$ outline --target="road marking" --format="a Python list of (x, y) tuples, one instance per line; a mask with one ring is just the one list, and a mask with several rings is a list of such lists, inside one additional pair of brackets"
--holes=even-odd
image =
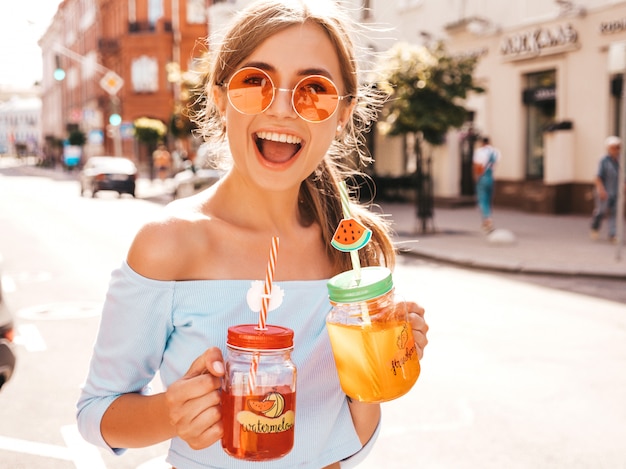
[(14, 339), (14, 343), (23, 345), (28, 352), (34, 352), (45, 351), (47, 348), (46, 344), (37, 327), (32, 324), (24, 324), (16, 326), (18, 333)]
[(68, 448), (44, 443), (35, 442), (0, 436), (0, 449), (4, 450), (33, 455), (71, 461), (73, 459)]
[(76, 425), (66, 425), (61, 428), (61, 433), (66, 444), (69, 450), (72, 455), (72, 459), (77, 469), (107, 469), (98, 449), (83, 439), (78, 430)]
[(78, 431), (76, 425), (70, 425), (61, 427), (62, 435), (68, 447), (29, 441), (13, 438), (0, 436), (0, 450), (4, 450), (26, 454), (69, 461), (74, 462), (76, 469), (107, 469), (97, 448), (84, 441)]
[(16, 315), (22, 318), (32, 320), (57, 320), (74, 319), (92, 317), (99, 315), (102, 308), (102, 303), (96, 302), (62, 302), (39, 305), (23, 308), (17, 311)]

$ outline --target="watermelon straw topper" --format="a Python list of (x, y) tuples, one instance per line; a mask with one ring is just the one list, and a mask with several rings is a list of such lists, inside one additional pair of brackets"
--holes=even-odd
[[(350, 253), (354, 274), (354, 279), (358, 285), (361, 280), (361, 269), (358, 251), (369, 242), (372, 234), (371, 230), (361, 224), (351, 216), (350, 205), (347, 188), (345, 181), (339, 183), (343, 214), (344, 218), (335, 232), (330, 245), (341, 251)], [(361, 305), (361, 316), (365, 327), (371, 326), (371, 320), (367, 306), (364, 302)]]
[(360, 280), (361, 274), (361, 269), (359, 257), (357, 251), (368, 243), (372, 234), (371, 230), (361, 224), (351, 216), (350, 205), (347, 188), (345, 181), (341, 181), (339, 184), (343, 213), (344, 218), (335, 232), (330, 245), (341, 251), (350, 253), (356, 280)]
[(331, 242), (332, 246), (339, 250), (344, 252), (357, 251), (366, 245), (369, 241), (372, 234), (371, 230), (367, 228), (353, 218), (346, 218), (348, 219), (343, 219), (334, 234)]

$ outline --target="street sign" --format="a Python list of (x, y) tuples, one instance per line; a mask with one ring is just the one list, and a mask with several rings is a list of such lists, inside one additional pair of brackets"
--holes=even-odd
[(122, 87), (124, 83), (123, 79), (119, 75), (112, 71), (108, 71), (99, 82), (100, 86), (108, 93), (112, 96), (116, 94)]

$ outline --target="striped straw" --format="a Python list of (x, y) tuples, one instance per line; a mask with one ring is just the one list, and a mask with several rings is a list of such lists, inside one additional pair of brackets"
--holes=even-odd
[(256, 375), (258, 370), (259, 360), (259, 356), (258, 352), (253, 354), (251, 365), (248, 376), (249, 394), (254, 394), (256, 387)]
[(261, 308), (259, 314), (259, 318), (258, 329), (265, 330), (266, 326), (267, 314), (272, 292), (272, 287), (279, 245), (279, 237), (273, 237), (272, 239), (266, 273), (264, 288), (264, 293), (262, 299)]
[[(266, 274), (264, 288), (264, 292), (262, 297), (261, 308), (259, 312), (259, 319), (257, 329), (263, 331), (267, 330), (266, 324), (267, 318), (267, 314), (271, 297), (275, 269), (279, 245), (279, 237), (273, 237), (272, 239), (268, 262), (266, 270)], [(249, 393), (253, 395), (256, 388), (256, 377), (258, 369), (260, 357), (259, 352), (254, 352), (252, 358), (252, 360), (248, 376)]]
[[(351, 218), (350, 203), (347, 188), (345, 181), (341, 181), (339, 184), (340, 194), (342, 204), (343, 216), (347, 219)], [(359, 256), (357, 249), (350, 252), (351, 260), (356, 280), (360, 282), (361, 276), (361, 268)]]

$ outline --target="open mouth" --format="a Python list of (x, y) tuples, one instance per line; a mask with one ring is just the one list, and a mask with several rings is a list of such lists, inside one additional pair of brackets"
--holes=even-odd
[(289, 134), (273, 132), (258, 132), (256, 135), (256, 144), (259, 151), (265, 160), (274, 163), (284, 163), (290, 160), (302, 147), (300, 138)]

